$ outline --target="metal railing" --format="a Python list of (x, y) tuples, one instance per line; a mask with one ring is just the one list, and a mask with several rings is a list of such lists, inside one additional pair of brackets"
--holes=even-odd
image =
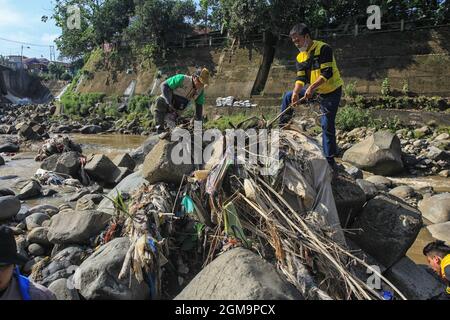
[[(389, 22), (381, 23), (381, 29), (368, 30), (367, 25), (349, 25), (333, 29), (314, 29), (313, 34), (315, 38), (323, 39), (347, 36), (357, 36), (381, 33), (400, 32), (417, 30), (438, 28), (450, 26), (450, 23), (442, 23), (438, 24), (435, 20), (402, 20), (394, 22)], [(168, 44), (168, 48), (174, 49), (179, 48), (217, 47), (232, 43), (233, 39), (228, 35), (223, 35), (219, 30), (208, 34), (186, 37)], [(240, 42), (240, 44), (256, 43), (260, 43), (264, 41), (264, 33), (252, 34)], [(279, 35), (280, 40), (284, 35)]]

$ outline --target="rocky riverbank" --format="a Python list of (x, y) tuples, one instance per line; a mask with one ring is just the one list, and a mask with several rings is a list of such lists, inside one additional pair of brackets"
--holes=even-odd
[[(0, 127), (9, 136), (3, 136), (0, 151), (9, 162), (22, 149), (33, 150), (39, 158), (40, 171), (34, 177), (0, 176), (0, 182), (15, 180), (10, 188), (0, 187), (0, 222), (11, 226), (16, 234), (21, 253), (30, 257), (22, 271), (36, 281), (48, 287), (61, 299), (129, 299), (170, 298), (189, 299), (203, 298), (226, 299), (291, 299), (318, 298), (316, 287), (301, 290), (297, 282), (290, 278), (287, 268), (281, 276), (274, 264), (285, 254), (284, 247), (273, 243), (282, 236), (272, 223), (267, 224), (267, 230), (252, 229), (248, 223), (256, 218), (248, 207), (250, 203), (264, 211), (265, 204), (258, 203), (258, 190), (249, 183), (250, 179), (236, 168), (220, 165), (220, 156), (206, 165), (207, 171), (200, 171), (189, 165), (174, 165), (169, 156), (174, 144), (153, 134), (135, 151), (110, 157), (104, 154), (86, 155), (83, 148), (63, 135), (55, 140), (48, 140), (54, 128), (64, 126), (51, 119), (53, 109), (41, 105), (37, 110), (27, 106), (20, 112), (10, 110), (0, 116)], [(346, 231), (345, 238), (348, 247), (370, 264), (379, 266), (381, 271), (407, 298), (426, 299), (441, 292), (444, 286), (427, 270), (408, 259), (406, 254), (423, 226), (427, 225), (434, 237), (450, 242), (450, 194), (438, 192), (431, 187), (415, 187), (401, 184), (394, 176), (398, 174), (423, 175), (440, 173), (443, 177), (449, 168), (448, 151), (448, 135), (435, 132), (430, 126), (423, 137), (419, 138), (409, 130), (392, 133), (361, 128), (338, 135), (344, 165), (335, 181), (315, 177), (297, 167), (298, 163), (290, 159), (289, 180), (283, 179), (286, 190), (279, 194), (306, 219), (319, 189), (330, 188), (334, 201), (326, 205)], [(57, 203), (28, 206), (32, 199), (55, 199), (60, 194), (64, 194)], [(247, 196), (247, 205), (235, 199), (232, 206), (224, 201), (235, 195), (236, 190)], [(316, 154), (306, 166), (325, 161)], [(310, 141), (301, 143), (309, 150), (320, 148)], [(314, 259), (323, 259), (320, 250), (311, 253)], [(301, 260), (290, 267), (300, 268), (307, 260)], [(331, 270), (312, 269), (319, 274), (326, 274)], [(59, 132), (82, 132), (75, 127)], [(293, 137), (302, 141), (303, 135), (293, 132)], [(299, 125), (308, 129), (305, 118)], [(413, 164), (408, 161), (412, 156), (418, 161)], [(228, 212), (236, 212), (237, 220)], [(384, 289), (392, 291), (384, 282)]]

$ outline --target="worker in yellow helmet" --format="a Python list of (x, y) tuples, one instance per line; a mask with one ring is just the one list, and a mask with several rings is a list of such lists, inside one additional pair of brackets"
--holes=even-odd
[(443, 241), (436, 241), (430, 243), (423, 248), (423, 253), (427, 258), (428, 262), (430, 266), (443, 280), (447, 285), (446, 291), (434, 299), (443, 300), (450, 300), (450, 247), (446, 245)]
[[(310, 99), (316, 91), (319, 95), (319, 99), (321, 108), (321, 123), (323, 134), (322, 140), (324, 153), (332, 169), (336, 171), (336, 164), (334, 158), (337, 152), (335, 125), (335, 120), (339, 104), (341, 99), (343, 82), (336, 64), (332, 49), (329, 45), (321, 41), (313, 40), (309, 29), (305, 24), (301, 23), (294, 26), (290, 33), (291, 39), (300, 52), (297, 56), (296, 61), (297, 77), (293, 91), (286, 92), (283, 98), (281, 111), (286, 110), (289, 105), (297, 103), (301, 98)], [(293, 117), (293, 110), (291, 109), (284, 114), (280, 119), (280, 126), (284, 126)]]

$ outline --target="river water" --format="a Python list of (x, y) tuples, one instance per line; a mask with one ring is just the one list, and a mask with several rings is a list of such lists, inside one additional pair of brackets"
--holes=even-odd
[[(141, 145), (145, 141), (147, 137), (143, 136), (107, 134), (103, 135), (91, 135), (73, 134), (69, 136), (77, 143), (81, 143), (84, 155), (95, 154), (104, 154), (112, 158), (116, 155), (121, 153), (130, 152)], [(4, 166), (0, 166), (0, 187), (4, 187), (9, 188), (13, 186), (16, 179), (11, 178), (5, 180), (1, 178), (7, 176), (17, 176), (23, 178), (28, 178), (32, 177), (41, 164), (33, 160), (37, 152), (29, 152), (25, 151), (20, 153), (11, 159), (10, 157), (4, 157), (7, 161)], [(448, 179), (436, 176), (430, 177), (413, 177), (389, 178), (397, 184), (405, 184), (417, 189), (432, 186), (436, 192), (450, 192), (450, 184)], [(423, 228), (417, 238), (417, 239), (406, 255), (418, 264), (426, 264), (426, 260), (422, 253), (423, 247), (429, 242), (434, 240), (426, 228)], [(39, 204), (52, 204), (57, 205), (61, 204), (64, 193), (52, 198), (41, 198), (25, 202), (29, 206), (33, 206)]]

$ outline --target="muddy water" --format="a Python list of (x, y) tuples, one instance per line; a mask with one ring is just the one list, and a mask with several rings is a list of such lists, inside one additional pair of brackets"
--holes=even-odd
[[(112, 158), (121, 153), (130, 152), (141, 145), (146, 140), (146, 136), (120, 135), (89, 135), (75, 134), (70, 136), (75, 142), (81, 144), (84, 155), (95, 154), (104, 154)], [(20, 153), (13, 157), (3, 156), (7, 163), (3, 166), (0, 166), (0, 188), (13, 188), (16, 182), (21, 178), (28, 179), (34, 176), (35, 172), (39, 169), (40, 163), (33, 160), (37, 153), (27, 151)], [(56, 196), (52, 197), (33, 199), (25, 201), (28, 207), (41, 204), (48, 204), (59, 205), (70, 195), (73, 190), (68, 189), (66, 190), (58, 190), (59, 192)]]

